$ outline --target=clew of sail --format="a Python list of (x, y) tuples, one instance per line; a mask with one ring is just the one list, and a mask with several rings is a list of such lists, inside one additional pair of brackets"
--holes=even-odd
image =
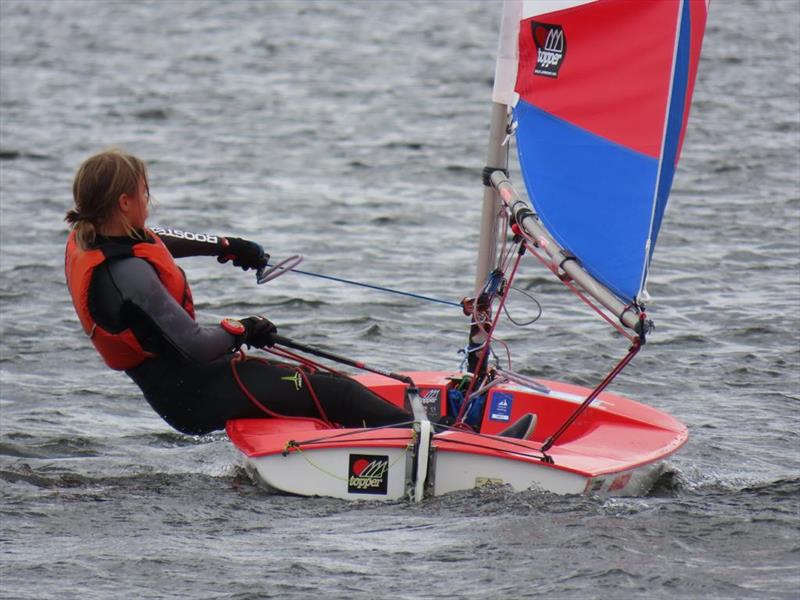
[(504, 9), (493, 99), (495, 103), (513, 106), (519, 159), (528, 194), (543, 226), (565, 252), (577, 258), (584, 269), (625, 304), (642, 301), (648, 270), (666, 206), (686, 126), (708, 8), (707, 0), (507, 0)]

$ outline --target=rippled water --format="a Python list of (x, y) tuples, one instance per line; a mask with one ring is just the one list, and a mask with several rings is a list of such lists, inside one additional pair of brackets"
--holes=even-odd
[[(306, 269), (454, 300), (471, 293), (499, 6), (490, 2), (51, 2), (0, 1), (0, 329), (0, 480), (2, 484), (0, 595), (4, 598), (139, 598), (396, 597), (521, 598), (525, 597), (796, 598), (800, 566), (800, 93), (800, 3), (794, 0), (713, 2), (690, 126), (649, 285), (657, 332), (613, 389), (676, 415), (690, 426), (691, 437), (651, 496), (643, 498), (561, 497), (496, 489), (461, 493), (416, 504), (373, 505), (271, 495), (251, 485), (224, 433), (195, 439), (173, 433), (152, 413), (128, 378), (104, 368), (80, 332), (63, 283), (64, 212), (70, 206), (73, 171), (88, 154), (111, 145), (120, 145), (149, 161), (156, 205), (152, 223), (260, 239), (276, 258), (301, 252)], [(251, 277), (205, 258), (184, 260), (204, 319), (266, 312), (288, 335), (389, 368), (457, 368), (467, 326), (458, 310), (292, 275), (258, 288)], [(535, 327), (504, 329), (517, 369), (590, 385), (626, 350), (624, 344), (531, 263), (524, 276), (545, 310)]]

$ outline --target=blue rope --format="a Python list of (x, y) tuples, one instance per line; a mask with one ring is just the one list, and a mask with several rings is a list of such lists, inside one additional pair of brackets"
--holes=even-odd
[(338, 282), (396, 294), (432, 302), (444, 304), (457, 307), (461, 310), (461, 304), (453, 301), (444, 300), (404, 291), (354, 281), (332, 276), (295, 269), (290, 269), (291, 272), (330, 280)]

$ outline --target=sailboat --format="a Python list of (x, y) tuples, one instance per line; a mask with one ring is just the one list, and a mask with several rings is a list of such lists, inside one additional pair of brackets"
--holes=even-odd
[[(415, 419), (406, 427), (346, 429), (315, 419), (247, 419), (230, 421), (225, 431), (244, 456), (247, 469), (259, 482), (284, 493), (358, 500), (421, 499), (490, 484), (562, 494), (593, 493), (639, 495), (648, 492), (664, 469), (664, 462), (688, 440), (687, 426), (668, 414), (608, 391), (608, 386), (642, 348), (653, 326), (645, 311), (648, 272), (685, 133), (708, 9), (708, 0), (507, 0), (503, 5), (491, 114), (475, 290), (461, 305), (471, 320), (465, 370), (391, 373), (351, 362), (369, 372), (354, 377), (383, 398), (412, 410)], [(522, 375), (502, 366), (491, 350), (493, 334), (521, 262), (539, 262), (627, 340), (628, 351), (594, 389)], [(509, 179), (509, 145), (515, 144), (529, 201), (522, 197)], [(348, 360), (284, 340), (289, 347), (348, 364)], [(529, 429), (521, 436), (499, 435), (522, 419)]]

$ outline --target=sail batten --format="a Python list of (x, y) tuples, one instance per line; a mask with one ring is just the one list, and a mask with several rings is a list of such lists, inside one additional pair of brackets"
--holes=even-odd
[(576, 257), (589, 274), (627, 304), (641, 299), (674, 175), (687, 120), (707, 11), (706, 0), (652, 0), (644, 3), (625, 0), (511, 0), (505, 6), (493, 99), (511, 104), (518, 125), (516, 139), (522, 173), (531, 202), (545, 228), (565, 251)]

